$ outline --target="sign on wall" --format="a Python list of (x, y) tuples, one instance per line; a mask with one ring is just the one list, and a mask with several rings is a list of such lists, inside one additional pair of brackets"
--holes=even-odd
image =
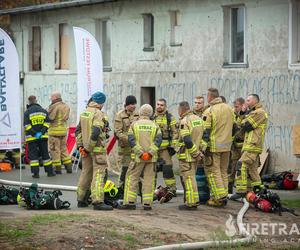
[(76, 52), (77, 68), (77, 121), (79, 121), (79, 115), (85, 108), (89, 99), (94, 92), (99, 91), (103, 91), (103, 68), (102, 55), (101, 50), (95, 38), (87, 31), (81, 28), (77, 27), (73, 27)]
[(20, 95), (19, 72), (19, 61), (17, 51), (15, 46), (13, 42), (6, 32), (0, 28), (0, 150), (7, 149), (21, 148), (21, 130)]

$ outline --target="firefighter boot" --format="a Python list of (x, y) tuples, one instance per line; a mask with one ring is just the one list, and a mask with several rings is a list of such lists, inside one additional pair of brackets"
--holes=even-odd
[(233, 194), (233, 189), (234, 183), (230, 182), (228, 184), (228, 192), (229, 194)]
[(227, 205), (227, 198), (217, 199), (212, 199), (212, 198), (208, 200), (207, 203), (208, 206), (217, 207), (223, 207)]
[(39, 173), (39, 167), (38, 166), (36, 167), (31, 167), (31, 172), (33, 173), (32, 177), (35, 178), (40, 178)]
[(106, 211), (113, 210), (113, 207), (109, 205), (107, 205), (103, 202), (101, 202), (99, 203), (93, 204), (94, 211), (95, 210), (104, 210)]
[(52, 177), (56, 175), (54, 171), (53, 172), (53, 168), (54, 167), (50, 166), (49, 165), (47, 173), (47, 177)]
[(181, 204), (183, 205), (179, 205), (178, 208), (180, 210), (189, 210), (190, 211), (197, 210), (197, 206), (188, 206), (185, 204)]
[(57, 166), (55, 166), (55, 171), (56, 175), (61, 175), (62, 174), (61, 165)]
[(71, 174), (72, 172), (72, 164), (67, 164), (65, 165), (66, 171), (67, 173)]
[(79, 208), (81, 208), (88, 207), (88, 203), (82, 201), (78, 201), (77, 206)]
[(124, 204), (119, 206), (118, 209), (125, 210), (135, 210), (136, 208), (136, 204), (134, 203), (130, 203), (128, 204)]

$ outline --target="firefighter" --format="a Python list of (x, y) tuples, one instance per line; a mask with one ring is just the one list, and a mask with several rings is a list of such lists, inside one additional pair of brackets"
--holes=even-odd
[(199, 203), (199, 198), (198, 189), (196, 181), (196, 174), (197, 166), (201, 161), (203, 157), (202, 150), (205, 150), (205, 145), (202, 140), (203, 132), (203, 120), (198, 116), (194, 114), (190, 109), (189, 102), (184, 101), (179, 104), (178, 113), (180, 118), (179, 123), (179, 137), (176, 150), (179, 163), (180, 174), (184, 190), (184, 196), (185, 204), (179, 206), (179, 210), (196, 210)]
[(89, 196), (91, 197), (94, 210), (112, 210), (112, 207), (104, 203), (104, 181), (107, 167), (106, 156), (106, 136), (104, 120), (105, 114), (100, 110), (103, 108), (106, 98), (105, 94), (101, 92), (95, 92), (92, 96), (84, 112), (81, 113), (80, 117), (80, 121), (76, 129), (77, 138), (77, 146), (82, 158), (82, 171), (79, 180), (77, 190), (77, 207), (87, 207)]
[(153, 114), (153, 108), (148, 104), (144, 104), (139, 111), (140, 118), (131, 125), (128, 134), (128, 139), (132, 152), (131, 156), (133, 160), (130, 164), (126, 176), (124, 195), (124, 204), (119, 209), (136, 209), (137, 186), (142, 172), (143, 172), (142, 199), (144, 210), (151, 210), (153, 201), (155, 180), (155, 167), (157, 159), (157, 153), (162, 141), (162, 135), (160, 129), (150, 118)]
[(70, 109), (69, 106), (62, 101), (61, 94), (58, 92), (53, 92), (51, 95), (51, 104), (48, 109), (50, 124), (48, 132), (49, 136), (49, 145), (50, 153), (52, 160), (53, 166), (55, 169), (56, 174), (62, 174), (62, 165), (64, 165), (66, 169), (67, 173), (72, 173), (72, 165), (71, 158), (67, 151), (66, 138), (67, 140), (67, 122), (69, 118)]
[(193, 112), (194, 114), (200, 116), (198, 117), (202, 117), (202, 115), (205, 109), (204, 102), (204, 97), (202, 96), (196, 96), (194, 99), (194, 105)]
[(209, 144), (205, 154), (204, 170), (209, 184), (211, 195), (210, 201), (209, 199), (206, 205), (219, 207), (227, 204), (228, 186), (228, 169), (232, 139), (234, 120), (234, 114), (232, 108), (227, 104), (225, 104), (219, 96), (218, 90), (214, 88), (208, 89), (207, 99), (210, 106), (203, 114), (204, 126), (205, 129), (203, 139)]
[(258, 95), (256, 94), (252, 94), (247, 97), (246, 102), (246, 106), (248, 107), (250, 112), (246, 115), (241, 124), (241, 128), (245, 135), (244, 141), (242, 149), (242, 156), (238, 161), (236, 167), (237, 170), (236, 175), (236, 193), (241, 196), (245, 195), (247, 191), (247, 184), (251, 185), (254, 190), (261, 188), (262, 184), (260, 176), (258, 172), (259, 162), (259, 154), (262, 153), (265, 133), (267, 126), (268, 115), (263, 108)]
[(157, 170), (163, 172), (163, 177), (166, 185), (174, 196), (176, 195), (176, 181), (173, 170), (172, 156), (176, 153), (174, 147), (176, 146), (178, 134), (177, 131), (177, 122), (175, 118), (172, 114), (168, 112), (167, 108), (167, 104), (165, 99), (159, 99), (156, 104), (156, 111), (153, 117), (154, 122), (159, 126), (162, 133), (162, 142), (158, 152), (158, 165)]
[(121, 171), (119, 179), (119, 187), (124, 190), (124, 185), (126, 173), (131, 159), (130, 153), (131, 151), (130, 146), (128, 140), (128, 131), (132, 123), (137, 120), (139, 116), (137, 112), (135, 111), (136, 107), (137, 101), (135, 96), (130, 95), (126, 97), (124, 108), (117, 113), (115, 117), (114, 124), (114, 133), (118, 141), (119, 166), (121, 166)]
[(236, 171), (236, 164), (239, 159), (240, 159), (241, 155), (241, 151), (243, 144), (244, 138), (244, 134), (241, 130), (240, 127), (245, 111), (245, 102), (244, 98), (240, 97), (234, 101), (234, 107), (233, 109), (235, 117), (235, 121), (238, 129), (235, 134), (233, 138), (233, 141), (231, 149), (230, 163), (228, 169), (228, 193), (231, 194), (233, 193), (233, 188), (235, 179)]
[(28, 156), (30, 160), (31, 171), (33, 174), (32, 178), (39, 178), (39, 161), (41, 156), (46, 173), (48, 177), (56, 176), (53, 170), (52, 162), (49, 155), (48, 150), (48, 135), (49, 121), (48, 112), (40, 106), (37, 102), (36, 97), (32, 95), (28, 97), (29, 104), (24, 114), (24, 124), (26, 136), (26, 142), (28, 145)]

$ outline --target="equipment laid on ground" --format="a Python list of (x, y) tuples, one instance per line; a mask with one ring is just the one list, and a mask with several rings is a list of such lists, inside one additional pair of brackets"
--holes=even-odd
[(114, 183), (110, 180), (107, 180), (105, 184), (103, 189), (104, 191), (104, 203), (113, 207), (116, 208), (122, 204), (123, 200), (123, 195), (124, 191), (121, 187), (117, 188)]
[(198, 188), (199, 200), (200, 204), (205, 204), (210, 198), (210, 193), (208, 183), (205, 175), (204, 168), (202, 167), (198, 167), (196, 173), (196, 180)]
[(0, 162), (0, 171), (4, 172), (8, 172), (12, 170), (12, 164), (8, 162)]
[(263, 189), (248, 192), (246, 195), (246, 200), (256, 208), (264, 212), (274, 212), (274, 213), (278, 212), (281, 217), (282, 213), (283, 212), (289, 212), (296, 216), (298, 216), (293, 209), (286, 208), (281, 205), (280, 197), (275, 193), (265, 188), (261, 188)]
[(161, 203), (162, 205), (162, 203), (166, 203), (170, 201), (175, 195), (173, 194), (175, 193), (170, 190), (170, 187), (166, 187), (158, 186), (154, 193), (154, 200), (158, 200), (160, 204)]
[(44, 209), (51, 209), (55, 210), (62, 209), (67, 209), (70, 207), (70, 203), (68, 201), (64, 201), (59, 198), (62, 194), (63, 193), (59, 190), (51, 191), (45, 191), (45, 193), (42, 189), (38, 189), (38, 185), (34, 183), (28, 188), (21, 188), (17, 199), (19, 205), (28, 209), (37, 209), (35, 210)]
[(17, 198), (19, 191), (18, 189), (10, 187), (6, 187), (3, 185), (1, 185), (0, 188), (0, 205), (6, 205), (17, 204)]
[(282, 172), (276, 173), (269, 175), (265, 175), (262, 177), (262, 181), (269, 186), (269, 188), (281, 189), (288, 190), (292, 190), (297, 188), (298, 186), (298, 181), (296, 180), (294, 180), (295, 174), (290, 171), (286, 171)]

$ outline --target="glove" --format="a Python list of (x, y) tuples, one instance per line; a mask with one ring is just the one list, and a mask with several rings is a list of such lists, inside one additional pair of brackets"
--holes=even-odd
[(196, 161), (198, 161), (198, 162), (202, 160), (204, 157), (203, 153), (202, 152), (198, 152), (200, 153), (195, 157)]
[(42, 132), (36, 132), (35, 134), (35, 138), (38, 139), (40, 139), (42, 135)]
[(144, 152), (141, 156), (140, 158), (144, 161), (148, 161), (152, 159), (152, 155), (148, 152)]
[(84, 158), (88, 156), (88, 152), (83, 148), (85, 147), (79, 147), (79, 151), (81, 156)]

